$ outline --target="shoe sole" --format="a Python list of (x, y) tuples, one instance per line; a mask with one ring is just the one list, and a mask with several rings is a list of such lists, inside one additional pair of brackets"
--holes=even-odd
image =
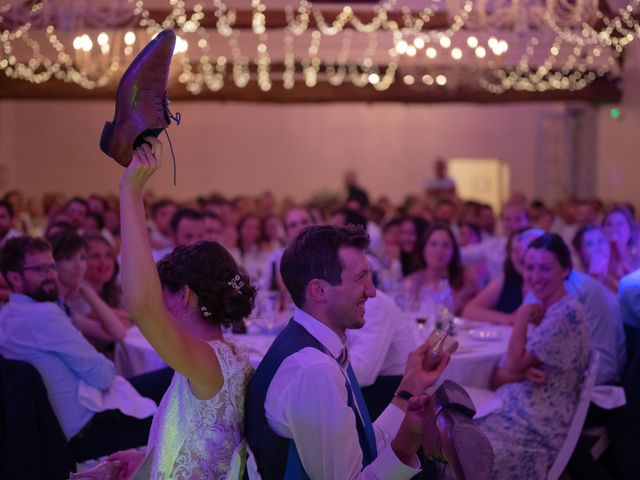
[(489, 440), (474, 422), (464, 415), (454, 411), (449, 411), (453, 421), (453, 428), (451, 434), (452, 445), (457, 457), (464, 476), (464, 480), (485, 480), (490, 479), (493, 470), (494, 458), (493, 449)]

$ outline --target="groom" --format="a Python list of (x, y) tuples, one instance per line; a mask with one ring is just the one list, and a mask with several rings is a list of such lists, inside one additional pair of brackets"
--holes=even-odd
[(332, 479), (379, 478), (410, 479), (419, 472), (420, 464), (415, 454), (422, 442), (427, 398), (422, 392), (436, 382), (448, 361), (446, 356), (431, 372), (424, 369), (423, 360), (428, 348), (424, 345), (409, 355), (404, 376), (393, 400), (376, 421), (372, 423), (349, 361), (345, 345), (345, 330), (364, 326), (365, 300), (376, 295), (370, 267), (364, 252), (370, 242), (363, 228), (316, 226), (304, 229), (284, 253), (281, 266), (283, 280), (297, 307), (292, 319), (270, 348), (249, 384), (247, 395), (245, 432), (263, 479)]

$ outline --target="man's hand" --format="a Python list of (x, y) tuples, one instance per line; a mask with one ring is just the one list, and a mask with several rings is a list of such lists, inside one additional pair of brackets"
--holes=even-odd
[(160, 167), (162, 155), (162, 144), (156, 137), (145, 137), (145, 143), (138, 147), (134, 152), (132, 160), (121, 179), (120, 184), (121, 188), (124, 188), (136, 193), (141, 193), (145, 185), (150, 178)]
[(432, 400), (426, 395), (413, 396), (408, 400), (408, 404), (404, 419), (395, 437), (391, 443), (392, 449), (398, 458), (406, 465), (413, 466), (416, 451), (421, 447), (425, 421), (424, 417), (427, 413), (429, 404)]
[(450, 359), (449, 355), (445, 353), (441, 353), (442, 356), (439, 362), (433, 367), (429, 369), (426, 365), (430, 365), (429, 358), (431, 352), (429, 342), (425, 343), (409, 354), (404, 375), (400, 383), (399, 388), (407, 391), (415, 395), (419, 395), (423, 394), (425, 390), (436, 383)]

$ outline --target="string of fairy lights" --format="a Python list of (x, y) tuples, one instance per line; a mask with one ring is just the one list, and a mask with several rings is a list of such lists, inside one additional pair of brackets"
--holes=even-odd
[[(255, 81), (261, 91), (268, 92), (278, 83), (287, 91), (300, 84), (312, 89), (322, 80), (336, 87), (348, 82), (358, 87), (385, 91), (398, 81), (415, 88), (444, 88), (466, 82), (498, 95), (511, 90), (535, 92), (583, 89), (600, 77), (620, 75), (619, 59), (627, 46), (640, 35), (640, 24), (634, 15), (638, 0), (608, 15), (599, 9), (597, 0), (570, 1), (520, 2), (518, 12), (513, 2), (480, 2), (476, 0), (439, 0), (417, 12), (390, 0), (370, 8), (345, 5), (332, 18), (307, 0), (294, 0), (284, 8), (285, 28), (270, 28), (268, 10), (263, 0), (247, 0), (251, 16), (250, 28), (237, 28), (238, 11), (219, 0), (210, 0), (208, 4), (169, 0), (167, 18), (155, 21), (143, 0), (59, 2), (45, 1), (0, 3), (0, 70), (8, 77), (38, 84), (54, 79), (75, 83), (84, 89), (96, 89), (113, 82), (144, 44), (162, 28), (173, 28), (178, 35), (176, 46), (177, 81), (195, 96), (207, 89), (216, 93), (230, 83), (241, 89)], [(446, 15), (446, 28), (434, 28), (435, 20)], [(205, 23), (216, 28), (204, 28)]]

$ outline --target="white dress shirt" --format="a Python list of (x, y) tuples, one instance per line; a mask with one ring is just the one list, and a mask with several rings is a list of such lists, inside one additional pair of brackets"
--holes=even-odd
[(479, 261), (484, 261), (490, 276), (492, 280), (503, 272), (503, 267), (506, 256), (507, 237), (490, 237), (480, 243), (469, 245), (460, 249), (461, 258), (464, 265), (467, 266), (472, 263)]
[(286, 358), (279, 367), (268, 389), (265, 401), (265, 414), (268, 423), (275, 433), (285, 438), (293, 439), (306, 473), (314, 480), (389, 479), (399, 480), (410, 479), (419, 472), (419, 461), (414, 457), (414, 467), (407, 466), (397, 458), (390, 445), (404, 417), (404, 412), (394, 404), (387, 407), (374, 424), (378, 455), (370, 465), (362, 470), (362, 451), (359, 443), (354, 412), (347, 404), (346, 371), (340, 367), (336, 360), (342, 353), (344, 346), (340, 338), (326, 326), (303, 311), (296, 308), (293, 318), (321, 343), (334, 358), (315, 348), (306, 347)]
[(373, 384), (379, 375), (403, 375), (409, 353), (415, 349), (420, 343), (411, 324), (410, 318), (401, 310), (390, 296), (378, 290), (375, 298), (368, 299), (365, 306), (365, 326), (360, 329), (352, 329), (347, 331), (347, 343), (349, 350), (349, 358), (353, 369), (360, 386), (367, 386)]

